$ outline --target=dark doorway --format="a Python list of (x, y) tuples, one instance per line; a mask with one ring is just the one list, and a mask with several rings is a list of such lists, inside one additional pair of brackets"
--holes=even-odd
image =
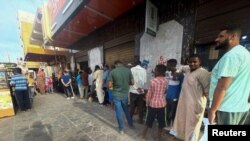
[(84, 68), (88, 68), (88, 61), (83, 61), (85, 62), (79, 62), (80, 66), (80, 69), (83, 70)]

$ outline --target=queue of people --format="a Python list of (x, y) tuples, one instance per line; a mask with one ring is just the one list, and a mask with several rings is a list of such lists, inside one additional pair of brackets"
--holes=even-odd
[[(58, 85), (62, 84), (67, 99), (71, 99), (75, 98), (75, 93), (79, 93), (80, 100), (95, 97), (100, 105), (104, 105), (112, 103), (114, 105), (115, 113), (117, 119), (119, 132), (124, 134), (123, 111), (130, 128), (134, 129), (134, 123), (133, 119), (136, 110), (139, 116), (138, 123), (144, 124), (144, 117), (146, 126), (142, 135), (146, 139), (148, 130), (152, 128), (154, 120), (157, 119), (158, 123), (158, 131), (157, 140), (161, 139), (163, 128), (167, 126), (176, 138), (187, 141), (198, 141), (203, 118), (207, 107), (208, 117), (210, 124), (227, 125), (240, 125), (244, 124), (249, 112), (250, 75), (250, 54), (248, 50), (239, 44), (241, 34), (241, 30), (236, 27), (228, 27), (221, 30), (216, 40), (216, 49), (224, 49), (226, 52), (214, 67), (211, 73), (202, 67), (202, 61), (198, 54), (190, 55), (187, 60), (188, 68), (184, 71), (176, 69), (177, 63), (176, 59), (170, 59), (166, 62), (157, 64), (154, 70), (153, 78), (148, 83), (146, 70), (141, 65), (140, 61), (134, 62), (134, 66), (130, 68), (124, 66), (122, 62), (118, 60), (114, 63), (115, 67), (111, 70), (107, 64), (102, 68), (96, 64), (94, 72), (89, 69), (80, 70), (76, 76), (76, 85), (79, 91), (74, 93), (72, 76), (69, 74), (69, 70), (65, 70), (62, 75), (58, 74)], [(26, 82), (26, 78), (20, 75), (20, 70), (18, 69), (12, 78), (10, 83), (16, 86), (15, 90), (17, 95), (18, 104), (22, 110), (26, 110), (30, 108), (24, 93), (27, 89)], [(45, 93), (45, 75), (42, 69), (38, 71), (37, 82), (38, 87), (41, 93)], [(48, 80), (48, 84), (53, 84), (52, 80)], [(53, 87), (49, 89), (53, 92)], [(209, 101), (209, 107), (206, 106)]]
[[(177, 60), (169, 58), (166, 69), (164, 64), (157, 65), (154, 72), (154, 77), (150, 82), (147, 88), (145, 87), (138, 86), (138, 77), (140, 77), (140, 83), (144, 85), (143, 70), (139, 75), (131, 69), (130, 72), (119, 72), (117, 68), (111, 71), (110, 82), (110, 86), (113, 90), (113, 94), (115, 98), (114, 102), (119, 103), (116, 107), (116, 114), (119, 130), (123, 134), (123, 126), (121, 122), (122, 120), (120, 116), (122, 110), (124, 110), (129, 126), (133, 128), (133, 122), (132, 118), (134, 113), (134, 102), (136, 101), (139, 113), (139, 122), (141, 119), (140, 96), (144, 91), (147, 91), (145, 100), (145, 104), (147, 108), (146, 121), (146, 127), (142, 134), (145, 139), (148, 129), (152, 127), (152, 123), (156, 117), (158, 124), (158, 130), (159, 128), (157, 139), (161, 138), (163, 126), (167, 125), (171, 127), (171, 132), (176, 138), (187, 141), (195, 141), (199, 140), (200, 131), (206, 108), (208, 108), (208, 117), (210, 124), (227, 125), (244, 125), (249, 112), (250, 74), (250, 54), (248, 50), (240, 45), (239, 42), (241, 35), (240, 29), (236, 27), (227, 27), (221, 31), (215, 41), (217, 49), (224, 49), (226, 52), (213, 69), (211, 73), (202, 67), (201, 59), (198, 54), (191, 55), (188, 59), (188, 69), (186, 68), (183, 72), (175, 68)], [(127, 112), (127, 96), (124, 97), (125, 93), (129, 92), (128, 85), (130, 85), (132, 89), (130, 93), (130, 113)], [(167, 120), (165, 120), (166, 113), (164, 109), (167, 109)], [(166, 76), (165, 70), (171, 71)], [(205, 107), (209, 101), (209, 107)]]

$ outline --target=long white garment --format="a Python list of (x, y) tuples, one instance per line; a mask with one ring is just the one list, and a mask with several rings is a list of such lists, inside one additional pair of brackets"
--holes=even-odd
[(94, 72), (94, 76), (93, 77), (95, 81), (96, 79), (95, 83), (96, 87), (96, 91), (99, 103), (103, 103), (104, 99), (104, 94), (102, 89), (103, 83), (103, 70), (97, 70)]
[(208, 93), (210, 78), (210, 73), (206, 70), (202, 68), (198, 68), (198, 69), (192, 72), (186, 74), (182, 87), (179, 100), (178, 103), (175, 120), (174, 121), (173, 131), (176, 133), (176, 137), (182, 140), (189, 141), (198, 141), (199, 137), (200, 129), (202, 122), (206, 105), (207, 100), (204, 94), (204, 93)]

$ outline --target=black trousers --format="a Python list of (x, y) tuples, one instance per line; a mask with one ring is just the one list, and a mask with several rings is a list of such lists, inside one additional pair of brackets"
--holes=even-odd
[(110, 104), (109, 99), (109, 95), (108, 88), (107, 87), (103, 87), (103, 89), (105, 93), (104, 100), (103, 104), (106, 105), (106, 104)]
[(18, 105), (21, 111), (24, 111), (31, 108), (31, 106), (29, 96), (28, 90), (15, 90), (15, 97)]
[(144, 99), (144, 94), (142, 94), (130, 93), (130, 114), (133, 120), (133, 116), (136, 108), (137, 106), (138, 115), (139, 113), (139, 122), (143, 122), (143, 118), (144, 106), (144, 102), (143, 97)]
[(173, 123), (175, 118), (176, 112), (178, 101), (177, 100), (175, 101), (171, 99), (167, 99), (167, 124), (168, 126), (172, 126)]
[(148, 109), (146, 119), (146, 124), (148, 128), (152, 128), (153, 124), (153, 123), (155, 119), (156, 118), (158, 122), (158, 126), (160, 130), (161, 129), (165, 127), (166, 123), (166, 109), (165, 107), (161, 108), (153, 108), (148, 106), (147, 111)]

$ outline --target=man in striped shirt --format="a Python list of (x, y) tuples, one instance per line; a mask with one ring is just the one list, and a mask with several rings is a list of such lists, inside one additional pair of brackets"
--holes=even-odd
[(158, 133), (157, 140), (160, 140), (162, 132), (162, 129), (165, 127), (166, 123), (166, 103), (165, 92), (168, 85), (168, 81), (169, 80), (165, 79), (166, 66), (161, 64), (160, 64), (156, 66), (155, 71), (155, 78), (153, 78), (150, 82), (150, 83), (146, 97), (146, 104), (148, 108), (147, 110), (146, 121), (146, 126), (147, 126), (144, 130), (143, 134), (143, 138), (146, 138), (146, 133), (147, 135), (148, 128), (152, 128), (153, 123), (155, 118), (157, 118), (158, 124)]
[(17, 102), (18, 105), (21, 111), (25, 111), (31, 108), (30, 103), (28, 92), (28, 83), (27, 78), (21, 75), (22, 70), (20, 69), (22, 68), (16, 68), (14, 71), (15, 76), (12, 76), (10, 84), (14, 86), (15, 88), (15, 95)]

